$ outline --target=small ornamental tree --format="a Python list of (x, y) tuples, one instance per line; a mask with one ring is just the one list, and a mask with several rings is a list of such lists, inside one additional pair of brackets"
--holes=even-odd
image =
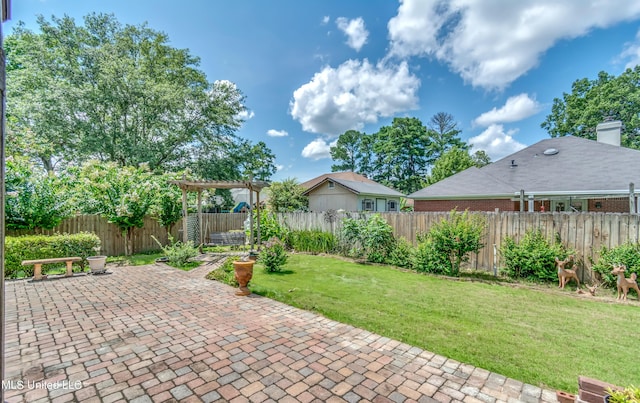
[(154, 215), (161, 226), (165, 227), (168, 234), (170, 234), (173, 226), (176, 223), (182, 218), (182, 192), (178, 186), (168, 183), (168, 181), (178, 179), (182, 177), (182, 173), (175, 174), (167, 173), (157, 178), (158, 184), (158, 195), (156, 203), (154, 207)]
[(132, 245), (133, 229), (143, 227), (144, 217), (150, 213), (157, 199), (158, 189), (158, 181), (144, 164), (137, 167), (120, 167), (113, 163), (103, 163), (96, 161), (90, 161), (81, 167), (79, 174), (80, 191), (84, 213), (99, 214), (118, 227), (122, 232), (125, 242), (125, 255), (133, 254)]

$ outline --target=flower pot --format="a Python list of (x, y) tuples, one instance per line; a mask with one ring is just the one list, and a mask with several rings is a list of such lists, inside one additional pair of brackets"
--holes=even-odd
[(233, 262), (235, 277), (239, 284), (239, 288), (235, 295), (240, 296), (246, 296), (251, 294), (251, 292), (248, 288), (247, 285), (251, 279), (253, 274), (254, 261), (236, 261)]
[(91, 271), (92, 274), (100, 274), (105, 272), (106, 270), (106, 262), (107, 256), (91, 256), (86, 258), (89, 264)]

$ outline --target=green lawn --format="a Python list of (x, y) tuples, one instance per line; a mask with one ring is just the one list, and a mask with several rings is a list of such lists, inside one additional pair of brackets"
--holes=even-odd
[[(398, 270), (384, 266), (362, 265), (331, 257), (292, 255), (281, 274), (267, 274), (257, 264), (250, 286), (253, 292), (308, 310), (317, 312), (329, 318), (387, 336), (447, 357), (505, 375), (530, 384), (576, 392), (580, 374), (623, 386), (637, 384), (640, 353), (638, 346), (640, 327), (640, 306), (635, 295), (629, 297), (634, 301), (628, 304), (612, 303), (587, 297), (578, 299), (571, 290), (560, 292), (550, 286), (537, 289), (506, 284), (453, 280)], [(601, 290), (603, 294), (610, 294), (610, 290)]]

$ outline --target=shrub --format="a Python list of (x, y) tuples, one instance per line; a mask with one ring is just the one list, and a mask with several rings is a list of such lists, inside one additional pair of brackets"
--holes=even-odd
[(411, 265), (414, 270), (421, 272), (425, 272), (438, 274), (451, 275), (451, 266), (447, 255), (440, 250), (437, 249), (433, 241), (427, 237), (423, 236), (418, 236), (418, 247), (413, 251)]
[[(85, 232), (74, 234), (56, 234), (51, 236), (43, 235), (34, 235), (5, 238), (5, 276), (8, 278), (16, 278), (20, 276), (29, 277), (33, 275), (33, 266), (22, 266), (21, 261), (27, 260), (78, 256), (84, 259), (80, 263), (81, 268), (84, 269), (87, 257), (94, 255), (99, 251), (101, 242), (96, 234)], [(51, 267), (51, 265), (43, 265), (43, 273), (47, 267)]]
[(394, 246), (389, 254), (387, 261), (390, 264), (400, 267), (408, 268), (412, 266), (412, 262), (413, 246), (404, 238), (398, 238), (395, 243)]
[(356, 257), (365, 257), (366, 261), (377, 263), (385, 263), (395, 244), (392, 227), (378, 214), (375, 214), (370, 217), (363, 219), (355, 219), (348, 217), (343, 220), (342, 237), (350, 244), (349, 255)]
[(335, 237), (332, 233), (324, 232), (320, 230), (307, 230), (303, 231), (291, 231), (289, 234), (289, 241), (290, 245), (294, 250), (304, 252), (309, 252), (313, 254), (324, 253), (330, 253), (334, 251), (336, 247), (336, 241)]
[(288, 258), (284, 245), (278, 238), (272, 237), (265, 245), (259, 256), (259, 262), (263, 264), (267, 272), (280, 272), (283, 265), (287, 262)]
[(215, 280), (229, 285), (235, 287), (240, 286), (235, 278), (235, 274), (233, 264), (234, 258), (227, 258), (222, 265), (218, 268), (212, 271), (207, 274), (206, 278), (210, 280)]
[(448, 219), (443, 219), (432, 227), (426, 235), (426, 239), (433, 244), (428, 247), (436, 249), (438, 262), (444, 256), (446, 256), (446, 262), (444, 262), (448, 267), (447, 271), (449, 275), (458, 276), (461, 264), (469, 260), (469, 253), (473, 252), (477, 253), (483, 246), (481, 242), (481, 238), (487, 223), (481, 215), (472, 215), (466, 210), (462, 213), (457, 212), (455, 209), (450, 212)]
[(563, 247), (558, 238), (553, 242), (548, 241), (540, 230), (532, 230), (527, 232), (521, 241), (517, 243), (511, 238), (506, 238), (505, 242), (500, 251), (504, 259), (505, 267), (501, 269), (501, 272), (512, 278), (523, 278), (538, 281), (553, 281), (557, 279), (557, 271), (555, 261), (556, 256), (563, 261), (570, 253)]
[(153, 235), (151, 236), (162, 249), (163, 252), (168, 259), (169, 263), (178, 267), (185, 266), (190, 259), (198, 255), (198, 250), (194, 245), (193, 241), (187, 241), (186, 243), (174, 240), (173, 236), (169, 235), (169, 245), (163, 246)]
[(640, 275), (640, 243), (626, 243), (610, 249), (603, 246), (599, 252), (600, 257), (597, 263), (592, 266), (593, 270), (601, 275), (603, 284), (607, 286), (612, 286), (616, 284), (616, 276), (612, 275), (611, 271), (614, 264), (622, 264), (626, 266), (626, 270), (625, 274), (628, 278), (634, 272)]
[[(265, 210), (261, 210), (260, 219), (260, 237), (262, 241), (266, 241), (274, 237), (283, 240), (287, 238), (289, 230), (280, 224), (275, 213)], [(257, 241), (257, 211), (254, 210), (253, 214), (254, 224), (254, 235)], [(248, 239), (250, 239), (248, 219), (245, 223), (245, 231)]]

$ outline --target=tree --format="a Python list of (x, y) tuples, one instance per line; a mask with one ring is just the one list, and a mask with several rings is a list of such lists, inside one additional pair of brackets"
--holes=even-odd
[(6, 160), (6, 185), (7, 195), (5, 199), (5, 222), (7, 229), (51, 229), (58, 225), (63, 219), (72, 215), (72, 204), (69, 198), (68, 188), (65, 183), (64, 179), (48, 174), (32, 165), (24, 158), (15, 158), (11, 157)]
[(431, 143), (431, 153), (434, 160), (438, 158), (451, 148), (456, 147), (462, 150), (468, 150), (468, 145), (458, 137), (461, 132), (458, 128), (453, 115), (445, 112), (439, 112), (434, 115), (431, 118), (428, 126)]
[(52, 171), (57, 161), (83, 161), (91, 158), (115, 162), (121, 166), (134, 166), (146, 162), (152, 170), (172, 168), (188, 159), (191, 148), (214, 147), (229, 140), (243, 121), (239, 118), (245, 98), (232, 82), (224, 81), (208, 82), (204, 73), (198, 69), (199, 59), (185, 50), (169, 47), (167, 36), (145, 26), (121, 25), (113, 15), (91, 14), (84, 18), (84, 26), (78, 26), (71, 17), (55, 18), (50, 21), (38, 17), (40, 33), (33, 33), (21, 24), (6, 38), (7, 60), (7, 78), (12, 96), (8, 99), (10, 142), (18, 138), (23, 140), (10, 145), (9, 149), (23, 152), (41, 161), (48, 171)]
[(438, 182), (448, 177), (465, 170), (468, 168), (476, 165), (474, 160), (467, 151), (455, 147), (445, 152), (435, 163), (427, 180), (427, 184), (430, 185)]
[(275, 164), (275, 156), (262, 140), (254, 145), (248, 141), (242, 141), (235, 157), (236, 165), (240, 170), (243, 179), (253, 178), (255, 180), (260, 180), (267, 181), (277, 170)]
[(141, 228), (144, 223), (144, 218), (151, 213), (154, 206), (157, 202), (159, 183), (158, 177), (153, 175), (146, 164), (135, 167), (120, 167), (115, 162), (103, 163), (93, 160), (86, 163), (80, 168), (74, 171), (78, 177), (80, 198), (84, 201), (82, 207), (84, 213), (101, 215), (111, 223), (115, 224), (122, 232), (125, 242), (125, 255), (133, 254), (132, 243), (133, 228)]
[(552, 110), (541, 125), (553, 137), (571, 135), (596, 140), (596, 126), (608, 118), (620, 119), (623, 123), (621, 145), (628, 147), (640, 149), (640, 83), (640, 65), (628, 70), (616, 77), (605, 72), (600, 72), (597, 79), (591, 80), (585, 78), (577, 80), (572, 84), (572, 90), (571, 94), (563, 93), (562, 99), (554, 98)]
[(382, 127), (376, 135), (373, 149), (376, 155), (375, 166), (375, 180), (406, 194), (414, 192), (422, 188), (422, 178), (426, 175), (431, 157), (429, 150), (431, 143), (426, 128), (418, 118), (394, 118), (391, 126)]
[(347, 171), (358, 172), (360, 159), (362, 158), (362, 139), (366, 134), (353, 130), (349, 130), (340, 135), (335, 146), (330, 147), (331, 158), (339, 163), (331, 166), (332, 172), (343, 171)]
[(268, 203), (271, 211), (276, 213), (281, 212), (287, 212), (304, 211), (308, 210), (308, 198), (303, 195), (305, 189), (299, 184), (295, 178), (288, 178), (280, 182), (273, 182), (267, 190), (269, 195)]
[(479, 168), (487, 165), (491, 163), (491, 159), (487, 153), (483, 150), (478, 150), (470, 157), (474, 160), (474, 165)]

